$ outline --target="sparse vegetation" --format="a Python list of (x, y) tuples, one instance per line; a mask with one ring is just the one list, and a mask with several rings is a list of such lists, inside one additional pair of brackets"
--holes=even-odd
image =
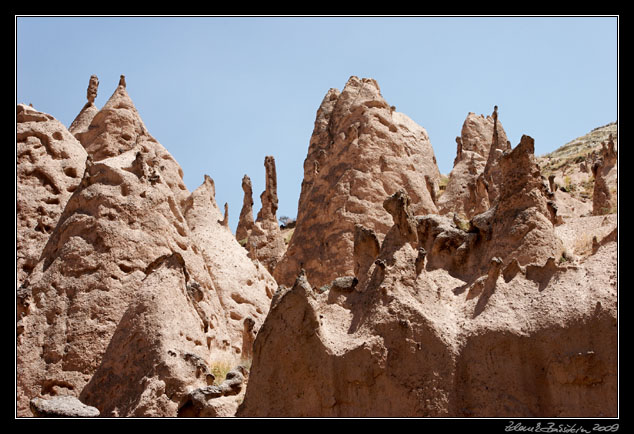
[(284, 241), (286, 245), (288, 245), (292, 236), (294, 232), (295, 228), (293, 228), (289, 230), (284, 234)]
[(220, 385), (226, 378), (226, 374), (233, 368), (228, 362), (224, 361), (216, 361), (211, 363), (210, 368), (210, 372), (214, 375), (215, 379), (214, 381), (214, 385)]
[(438, 188), (437, 197), (440, 197), (446, 190), (447, 185), (449, 181), (449, 177), (445, 175), (441, 174), (438, 183)]

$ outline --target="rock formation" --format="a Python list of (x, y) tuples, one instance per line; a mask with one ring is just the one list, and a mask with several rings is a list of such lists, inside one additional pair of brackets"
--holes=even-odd
[(250, 178), (245, 174), (242, 180), (242, 188), (244, 192), (243, 204), (239, 218), (238, 225), (236, 231), (236, 239), (241, 242), (247, 239), (250, 231), (254, 224), (253, 211), (252, 184)]
[(94, 117), (98, 113), (99, 109), (94, 104), (97, 94), (99, 83), (98, 77), (93, 74), (90, 78), (87, 90), (87, 102), (71, 124), (68, 129), (72, 135), (86, 132)]
[(406, 116), (394, 110), (381, 95), (378, 84), (372, 79), (361, 79), (352, 76), (343, 90), (329, 89), (318, 110), (307, 156), (304, 162), (304, 177), (299, 201), (296, 227), (285, 255), (277, 266), (273, 274), (279, 284), (290, 286), (301, 269), (305, 269), (308, 281), (319, 288), (337, 277), (354, 274), (353, 245), (355, 225), (360, 224), (372, 230), (381, 240), (392, 225), (391, 215), (382, 207), (383, 199), (402, 188), (409, 194), (415, 214), (438, 212), (430, 191), (435, 191), (440, 176), (428, 135), (425, 130)]
[[(175, 416), (190, 389), (209, 385), (209, 365), (217, 361), (239, 362), (245, 353), (250, 354), (253, 337), (267, 312), (269, 300), (277, 286), (266, 270), (253, 264), (225, 226), (213, 195), (213, 182), (209, 177), (195, 193), (189, 193), (182, 180), (182, 171), (171, 155), (146, 131), (123, 83), (95, 116), (86, 132), (78, 135), (88, 154), (81, 179), (56, 222), (52, 222), (52, 231), (27, 282), (17, 291), (22, 313), (17, 328), (18, 416), (30, 415), (29, 401), (35, 397), (78, 396), (84, 403), (98, 408), (102, 416)], [(59, 175), (48, 182), (59, 190), (68, 188), (56, 181)], [(36, 150), (42, 145), (26, 138), (25, 143)], [(61, 144), (54, 142), (47, 147), (59, 153)], [(62, 175), (69, 164), (60, 164), (59, 170)], [(66, 132), (71, 144), (75, 140)]]
[[(457, 155), (444, 193), (437, 201), (440, 214), (455, 213), (469, 219), (478, 214), (487, 210), (492, 203), (491, 199), (496, 193), (494, 189), (499, 182), (492, 177), (499, 177), (495, 164), (503, 151), (510, 149), (508, 145), (505, 132), (498, 118), (497, 105), (491, 117), (469, 113), (462, 126), (461, 136), (456, 138), (457, 146)], [(490, 195), (487, 188), (491, 189)]]
[[(561, 266), (541, 256), (524, 268), (516, 260), (507, 265), (499, 258), (493, 256), (479, 276), (454, 277), (443, 268), (428, 267), (426, 249), (421, 246), (421, 236), (430, 233), (421, 219), (441, 216), (417, 216), (419, 243), (411, 232), (411, 215), (404, 192), (397, 192), (387, 203), (396, 219), (374, 260), (351, 291), (314, 289), (301, 274), (290, 289), (283, 288), (274, 296), (271, 310), (255, 341), (253, 363), (245, 398), (236, 415), (254, 417), (612, 417), (617, 415), (616, 269), (606, 272), (603, 266), (616, 260), (616, 242), (608, 242), (576, 266)], [(530, 140), (524, 139), (516, 154), (504, 157), (511, 160), (526, 158)], [(472, 255), (489, 249), (474, 242)], [(518, 203), (518, 214), (525, 214), (524, 204)], [(436, 239), (441, 239), (446, 232), (436, 232)], [(498, 232), (494, 229), (490, 236), (493, 241)]]
[[(221, 214), (215, 200), (215, 190), (213, 180), (207, 175), (202, 185), (191, 194), (184, 206), (184, 216), (191, 231), (190, 237), (196, 244), (204, 260), (222, 306), (226, 313), (226, 322), (234, 357), (227, 360), (239, 362), (250, 359), (252, 333), (258, 329), (266, 316), (272, 295), (277, 289), (277, 284), (263, 265), (250, 260), (245, 250), (239, 244), (228, 228), (221, 223)], [(244, 323), (253, 323), (248, 330)]]
[[(272, 273), (281, 257), (283, 256), (286, 250), (286, 246), (278, 223), (276, 214), (278, 206), (277, 187), (277, 178), (275, 164), (275, 160), (273, 156), (267, 156), (264, 163), (265, 167), (266, 178), (265, 191), (260, 195), (262, 205), (255, 222), (249, 229), (246, 245), (250, 258), (258, 261), (264, 265), (268, 271)], [(251, 206), (247, 203), (247, 190), (245, 190), (245, 204), (241, 213), (247, 215), (245, 225), (241, 227), (246, 230), (249, 223), (248, 218), (249, 212), (247, 208)]]
[[(254, 358), (245, 399), (236, 415), (248, 417), (312, 416), (317, 417), (608, 417), (617, 415), (617, 384), (616, 221), (593, 222), (588, 245), (570, 254), (581, 228), (590, 229), (589, 222), (561, 221), (553, 193), (539, 171), (532, 138), (525, 135), (513, 150), (502, 139), (496, 111), (490, 122), (477, 122), (481, 126), (492, 126), (479, 143), (460, 137), (453, 181), (469, 180), (476, 191), (450, 187), (437, 203), (443, 215), (427, 212), (415, 213), (408, 192), (401, 188), (380, 202), (393, 223), (380, 240), (374, 228), (358, 223), (353, 230), (352, 273), (342, 273), (329, 284), (313, 284), (302, 269), (291, 288), (281, 286), (254, 344)], [(329, 237), (332, 226), (314, 226), (314, 237)], [(300, 199), (298, 228), (303, 207), (311, 206)], [(479, 155), (476, 144), (491, 152)]]
[(601, 215), (615, 212), (617, 204), (616, 192), (617, 164), (617, 156), (614, 141), (611, 134), (607, 142), (603, 142), (600, 154), (600, 158), (592, 166), (592, 173), (594, 177), (593, 206), (592, 211), (594, 215)]
[(17, 182), (16, 219), (17, 276), (18, 286), (22, 284), (40, 259), (40, 255), (56, 225), (59, 218), (67, 202), (79, 184), (85, 167), (86, 152), (79, 142), (72, 136), (62, 124), (50, 115), (43, 113), (23, 104), (17, 105), (16, 146), (16, 178)]
[(57, 418), (88, 417), (99, 417), (100, 413), (97, 408), (84, 405), (83, 403), (73, 396), (59, 396), (49, 399), (35, 398), (30, 401), (30, 407), (32, 412), (36, 417)]
[[(306, 160), (295, 231), (286, 254), (277, 217), (277, 182), (274, 157), (265, 158), (266, 185), (257, 219), (253, 221), (251, 181), (243, 177), (244, 202), (235, 238), (228, 227), (228, 205), (222, 213), (216, 202), (214, 181), (208, 175), (194, 192), (186, 190), (180, 165), (147, 131), (120, 77), (118, 88), (100, 111), (93, 105), (99, 80), (91, 76), (86, 105), (69, 130), (49, 115), (24, 105), (17, 106), (16, 373), (17, 415), (53, 417), (229, 417), (616, 417), (618, 411), (617, 214), (584, 215), (565, 172), (534, 156), (534, 140), (526, 135), (511, 149), (495, 109), (489, 118), (469, 113), (457, 141), (457, 155), (447, 188), (441, 196), (436, 188), (440, 177), (426, 130), (387, 104), (374, 80), (351, 77), (342, 92), (331, 88), (318, 110)], [(577, 156), (567, 167), (592, 167), (595, 210), (615, 210), (616, 146), (611, 136), (602, 146), (602, 154)]]

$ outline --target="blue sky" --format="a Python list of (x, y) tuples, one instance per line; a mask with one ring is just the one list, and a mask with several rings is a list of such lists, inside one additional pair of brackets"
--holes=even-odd
[(241, 177), (248, 173), (253, 183), (255, 214), (260, 208), (259, 196), (264, 188), (264, 156), (273, 154), (277, 165), (279, 206), (278, 216), (296, 216), (306, 154), (317, 108), (329, 87), (341, 89), (351, 75), (376, 78), (384, 98), (427, 130), (441, 173), (449, 174), (456, 154), (455, 139), (468, 112), (489, 115), (497, 104), (501, 120), (513, 147), (524, 133), (534, 137), (537, 155), (542, 155), (599, 126), (618, 120), (617, 17), (16, 17), (16, 103), (30, 103), (69, 126), (86, 101), (86, 89), (90, 75), (97, 74), (100, 84), (96, 105), (100, 108), (114, 92), (121, 74), (126, 75), (127, 89), (150, 132), (182, 165), (186, 186), (192, 191), (201, 184), (205, 173), (215, 180), (218, 206), (229, 203), (230, 225), (234, 232), (242, 203)]

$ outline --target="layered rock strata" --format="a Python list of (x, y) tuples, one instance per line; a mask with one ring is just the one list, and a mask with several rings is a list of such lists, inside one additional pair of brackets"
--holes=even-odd
[(307, 156), (304, 162), (304, 177), (299, 201), (296, 227), (285, 254), (273, 273), (278, 283), (291, 286), (300, 269), (305, 269), (308, 280), (317, 287), (331, 282), (336, 277), (353, 273), (355, 266), (352, 259), (355, 224), (359, 224), (373, 230), (381, 240), (391, 226), (391, 216), (382, 206), (384, 198), (403, 188), (410, 196), (413, 210), (419, 214), (438, 212), (433, 197), (440, 176), (427, 132), (405, 115), (394, 110), (382, 96), (375, 80), (352, 76), (341, 91), (329, 89), (318, 110)]

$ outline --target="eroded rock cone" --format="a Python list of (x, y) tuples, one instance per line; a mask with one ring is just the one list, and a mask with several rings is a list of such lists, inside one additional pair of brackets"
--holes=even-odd
[(489, 196), (488, 187), (492, 192), (497, 191), (494, 185), (501, 181), (492, 178), (493, 173), (498, 174), (497, 170), (493, 170), (497, 163), (500, 153), (511, 148), (506, 146), (507, 138), (501, 123), (497, 118), (497, 110), (494, 110), (493, 116), (486, 116), (469, 113), (462, 126), (461, 136), (457, 138), (457, 153), (453, 169), (449, 176), (449, 180), (444, 193), (437, 201), (440, 214), (455, 213), (469, 219), (478, 214), (487, 210), (492, 204)]
[(85, 133), (88, 129), (94, 117), (100, 110), (94, 104), (97, 94), (99, 83), (98, 77), (93, 74), (90, 78), (87, 90), (87, 102), (68, 128), (70, 133), (77, 137), (78, 134)]
[[(246, 417), (542, 417), (615, 416), (617, 412), (617, 380), (616, 275), (601, 264), (616, 262), (616, 242), (609, 241), (576, 267), (558, 266), (551, 259), (524, 268), (515, 260), (505, 268), (503, 260), (493, 256), (480, 277), (459, 279), (443, 268), (429, 268), (423, 246), (408, 242), (408, 205), (401, 192), (388, 200), (396, 220), (364, 278), (359, 280), (351, 291), (334, 291), (334, 283), (316, 291), (300, 273), (291, 289), (283, 289), (274, 296), (271, 309), (256, 339), (253, 363), (245, 398), (237, 414)], [(542, 200), (531, 197), (530, 180), (531, 164), (514, 179), (509, 179), (501, 190), (502, 196), (513, 190), (525, 197), (513, 202), (521, 216), (533, 219)], [(514, 163), (530, 163), (532, 141), (525, 137), (519, 147), (502, 158), (504, 179)], [(489, 251), (487, 243), (473, 244), (471, 254), (477, 256)], [(358, 238), (367, 248), (370, 238), (357, 229)], [(437, 225), (436, 237), (447, 237), (446, 230)], [(419, 215), (419, 238), (424, 241), (425, 233)], [(438, 218), (439, 224), (452, 223), (442, 216), (425, 216)], [(491, 240), (495, 240), (498, 227), (494, 222)], [(499, 235), (509, 237), (514, 234), (501, 231)]]
[(440, 176), (427, 132), (406, 116), (394, 110), (384, 99), (375, 80), (353, 77), (348, 80), (343, 90), (329, 89), (317, 112), (314, 128), (304, 166), (304, 177), (299, 201), (296, 227), (285, 255), (272, 273), (280, 284), (291, 285), (300, 269), (304, 268), (311, 284), (319, 287), (339, 276), (354, 274), (353, 249), (353, 237), (355, 225), (360, 224), (373, 230), (381, 240), (392, 224), (392, 218), (382, 205), (385, 198), (403, 188), (410, 197), (414, 213), (436, 213), (437, 209), (430, 192), (435, 190)]
[[(271, 297), (277, 289), (277, 284), (265, 267), (261, 264), (252, 261), (233, 235), (225, 226), (218, 222), (222, 216), (215, 200), (215, 190), (213, 180), (206, 175), (203, 184), (195, 190), (187, 201), (184, 210), (184, 215), (191, 232), (190, 237), (200, 250), (221, 303), (226, 313), (226, 321), (235, 360), (248, 360), (251, 355), (253, 338), (267, 314)], [(246, 327), (244, 323), (251, 323), (250, 327)]]
[[(83, 396), (85, 404), (97, 406), (103, 416), (120, 415), (175, 416), (183, 394), (188, 388), (208, 385), (205, 370), (214, 360), (237, 362), (250, 351), (254, 333), (266, 312), (267, 301), (275, 289), (274, 282), (265, 270), (257, 270), (229, 232), (218, 220), (222, 218), (207, 184), (191, 195), (183, 183), (181, 169), (165, 148), (148, 134), (124, 87), (120, 85), (106, 105), (94, 118), (87, 132), (79, 135), (88, 154), (82, 178), (59, 218), (26, 285), (20, 292), (22, 305), (28, 306), (18, 328), (17, 356), (18, 378), (18, 416), (30, 415), (29, 402), (30, 398), (63, 395)], [(232, 256), (231, 251), (208, 252), (215, 244), (205, 242), (209, 238), (218, 238), (226, 234), (242, 257)], [(235, 272), (244, 271), (245, 289), (226, 284), (223, 274), (230, 267), (237, 267)], [(218, 257), (245, 262), (246, 266), (221, 261)], [(153, 368), (140, 374), (141, 367)]]

